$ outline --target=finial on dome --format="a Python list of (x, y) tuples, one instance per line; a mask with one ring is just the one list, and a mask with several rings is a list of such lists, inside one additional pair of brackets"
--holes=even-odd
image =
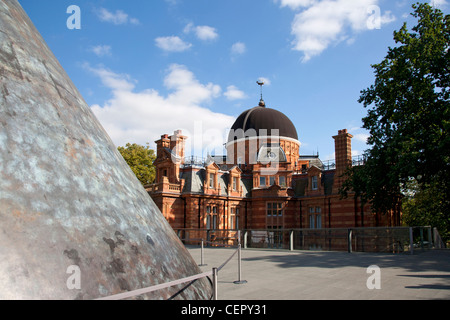
[(261, 107), (265, 107), (265, 102), (262, 98), (259, 103), (260, 108)]
[(265, 103), (263, 99), (262, 88), (263, 85), (265, 84), (264, 81), (258, 80), (257, 83), (260, 86), (261, 90), (261, 98), (259, 104), (260, 107), (265, 107)]

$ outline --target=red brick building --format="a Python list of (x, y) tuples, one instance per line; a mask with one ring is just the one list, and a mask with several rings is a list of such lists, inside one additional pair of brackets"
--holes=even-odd
[(231, 128), (226, 146), (227, 156), (213, 156), (201, 161), (191, 158), (185, 158), (185, 142), (188, 137), (183, 136), (181, 131), (177, 131), (171, 136), (165, 134), (157, 142), (157, 157), (154, 163), (156, 168), (156, 183), (147, 187), (148, 192), (174, 229), (182, 228), (219, 229), (247, 229), (336, 228), (390, 226), (398, 224), (389, 216), (372, 213), (369, 206), (361, 204), (361, 199), (351, 195), (345, 199), (340, 198), (338, 191), (343, 181), (342, 175), (349, 166), (363, 164), (360, 158), (352, 158), (351, 141), (352, 135), (345, 130), (341, 130), (334, 137), (336, 160), (324, 163), (315, 155), (309, 156), (301, 155), (296, 128), (286, 115), (274, 109), (267, 108), (262, 98), (259, 105), (242, 113)]

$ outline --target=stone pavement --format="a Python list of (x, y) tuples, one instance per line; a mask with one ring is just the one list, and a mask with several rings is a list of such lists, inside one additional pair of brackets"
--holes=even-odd
[[(242, 259), (241, 280), (247, 280), (247, 284), (233, 284), (238, 278), (237, 253), (218, 274), (218, 300), (400, 300), (450, 300), (450, 250), (439, 250), (415, 251), (414, 255), (408, 254), (330, 252), (322, 251), (293, 251), (254, 249), (242, 249)], [(204, 263), (208, 265), (200, 267), (203, 271), (209, 271), (225, 262), (235, 252), (234, 248), (216, 248), (206, 247), (204, 251)], [(373, 265), (379, 266), (379, 279), (380, 289), (369, 289), (367, 284), (375, 286), (377, 273), (368, 273), (368, 267)], [(200, 265), (201, 249), (195, 246), (186, 246), (196, 262)]]

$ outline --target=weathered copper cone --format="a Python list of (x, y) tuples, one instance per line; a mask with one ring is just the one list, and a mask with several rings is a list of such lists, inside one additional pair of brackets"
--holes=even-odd
[[(95, 117), (22, 8), (16, 0), (0, 0), (0, 299), (94, 299), (171, 281), (202, 273), (156, 206), (127, 165), (106, 133)], [(208, 299), (211, 294), (211, 287), (207, 279), (200, 279), (183, 291), (175, 298), (194, 299)], [(142, 296), (149, 299), (167, 299), (183, 289), (185, 284)], [(72, 266), (79, 267), (80, 287), (72, 277), (78, 274)]]

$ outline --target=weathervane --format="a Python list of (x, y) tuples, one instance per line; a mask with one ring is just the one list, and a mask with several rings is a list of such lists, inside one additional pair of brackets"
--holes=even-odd
[(265, 84), (264, 81), (258, 80), (257, 79), (257, 83), (260, 87), (261, 91), (261, 101), (263, 101), (263, 97), (262, 90), (263, 85)]

